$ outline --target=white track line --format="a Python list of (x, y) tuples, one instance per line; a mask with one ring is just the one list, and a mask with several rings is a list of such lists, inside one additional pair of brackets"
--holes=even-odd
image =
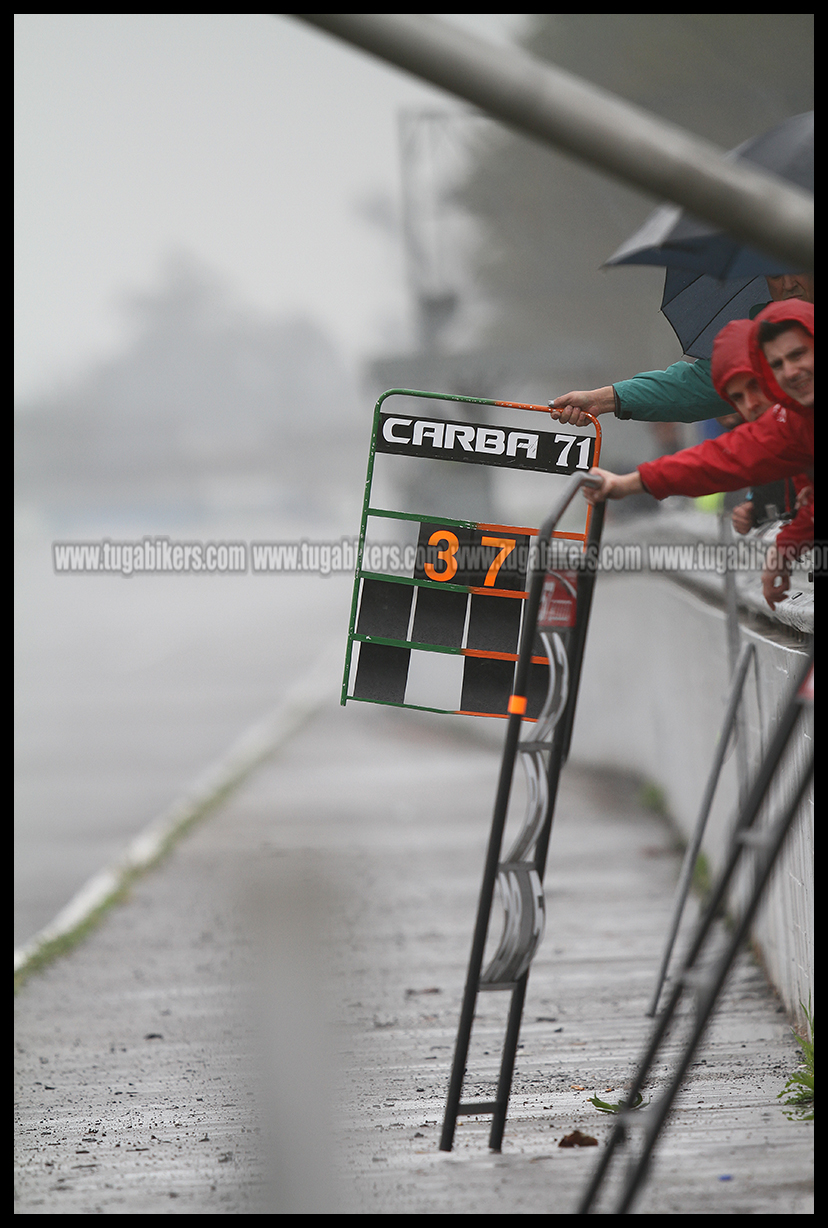
[(58, 914), (27, 943), (14, 952), (14, 973), (19, 973), (49, 943), (67, 936), (84, 923), (136, 873), (147, 868), (189, 824), (281, 746), (326, 703), (339, 698), (337, 689), (343, 658), (343, 645), (338, 640), (329, 646), (314, 666), (287, 691), (282, 700), (270, 713), (247, 729), (231, 746), (226, 753), (195, 780), (189, 789), (133, 839), (115, 863), (93, 875)]

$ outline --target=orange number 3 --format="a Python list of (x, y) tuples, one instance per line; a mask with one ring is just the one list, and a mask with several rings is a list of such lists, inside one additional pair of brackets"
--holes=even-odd
[(459, 548), (459, 541), (455, 534), (445, 530), (437, 530), (429, 538), (429, 545), (435, 545), (443, 540), (447, 543), (446, 548), (437, 552), (437, 558), (445, 563), (445, 569), (438, 572), (432, 563), (425, 563), (424, 568), (426, 574), (432, 581), (450, 581), (457, 571), (457, 562), (454, 556)]

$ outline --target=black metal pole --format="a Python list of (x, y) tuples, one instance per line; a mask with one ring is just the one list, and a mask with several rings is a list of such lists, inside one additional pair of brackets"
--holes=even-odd
[(484, 952), (513, 774), (516, 750), (521, 724), (521, 716), (513, 713), (509, 720), (480, 895), (456, 1044), (455, 1053), (439, 1150), (451, 1151), (462, 1089)]
[(515, 1060), (529, 973), (528, 968), (519, 979), (512, 993), (509, 1013), (502, 1051), (501, 1066), (496, 1098), (496, 1104), (490, 1133), (489, 1148), (494, 1151), (500, 1151), (506, 1120), (513, 1077)]
[(576, 708), (597, 569), (601, 537), (606, 507), (606, 501), (593, 506), (589, 532), (585, 552), (585, 568), (578, 578), (578, 594), (577, 617), (570, 657), (574, 669), (570, 675), (570, 697), (563, 720), (562, 743), (562, 755), (564, 764), (568, 756)]
[[(460, 1102), (495, 886), (524, 709), (519, 706), (510, 712), (472, 944), (439, 1149), (451, 1151)], [(584, 485), (597, 486), (600, 481), (585, 474), (575, 474), (570, 478), (559, 499), (540, 529), (535, 549), (514, 685), (514, 698), (525, 700), (536, 627), (546, 569), (547, 549), (556, 524), (580, 487)]]
[(576, 620), (569, 652), (570, 670), (570, 687), (565, 708), (554, 734), (547, 772), (548, 802), (547, 817), (535, 846), (535, 863), (539, 878), (543, 880), (561, 770), (568, 756), (575, 714), (595, 581), (595, 563), (599, 551), (606, 504), (602, 502), (594, 506), (585, 552), (586, 569), (578, 576)]

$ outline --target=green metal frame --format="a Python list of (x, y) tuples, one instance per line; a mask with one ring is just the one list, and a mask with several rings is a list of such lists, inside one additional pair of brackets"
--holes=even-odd
[[(463, 649), (457, 647), (425, 644), (373, 635), (360, 635), (356, 630), (356, 625), (361, 579), (372, 579), (414, 587), (428, 587), (436, 590), (469, 593), (469, 586), (364, 571), (362, 567), (368, 519), (374, 517), (475, 529), (479, 522), (428, 514), (403, 512), (372, 507), (370, 503), (382, 406), (387, 399), (396, 395), (439, 401), (548, 412), (545, 407), (530, 404), (395, 387), (381, 394), (375, 405), (365, 484), (347, 643), (340, 703), (344, 706), (348, 701), (374, 703), (442, 714), (455, 714), (456, 710), (365, 698), (348, 694), (354, 642), (366, 642), (453, 655), (463, 655)], [(584, 533), (555, 535), (586, 542), (592, 508), (587, 511)], [(601, 432), (596, 418), (591, 420), (596, 429), (594, 463), (599, 463)]]

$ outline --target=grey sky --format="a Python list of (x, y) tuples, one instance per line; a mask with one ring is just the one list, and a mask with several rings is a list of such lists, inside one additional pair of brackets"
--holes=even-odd
[[(226, 276), (240, 301), (280, 314), (306, 313), (324, 325), (348, 357), (354, 359), (402, 339), (407, 321), (401, 262), (389, 243), (359, 217), (358, 202), (399, 193), (396, 117), (401, 106), (458, 106), (456, 101), (288, 17), (252, 14), (17, 14), (16, 19), (16, 394), (24, 398), (47, 389), (117, 345), (126, 323), (116, 308), (120, 294), (155, 283), (165, 254), (187, 250)], [(519, 28), (523, 15), (442, 15), (497, 41)]]

